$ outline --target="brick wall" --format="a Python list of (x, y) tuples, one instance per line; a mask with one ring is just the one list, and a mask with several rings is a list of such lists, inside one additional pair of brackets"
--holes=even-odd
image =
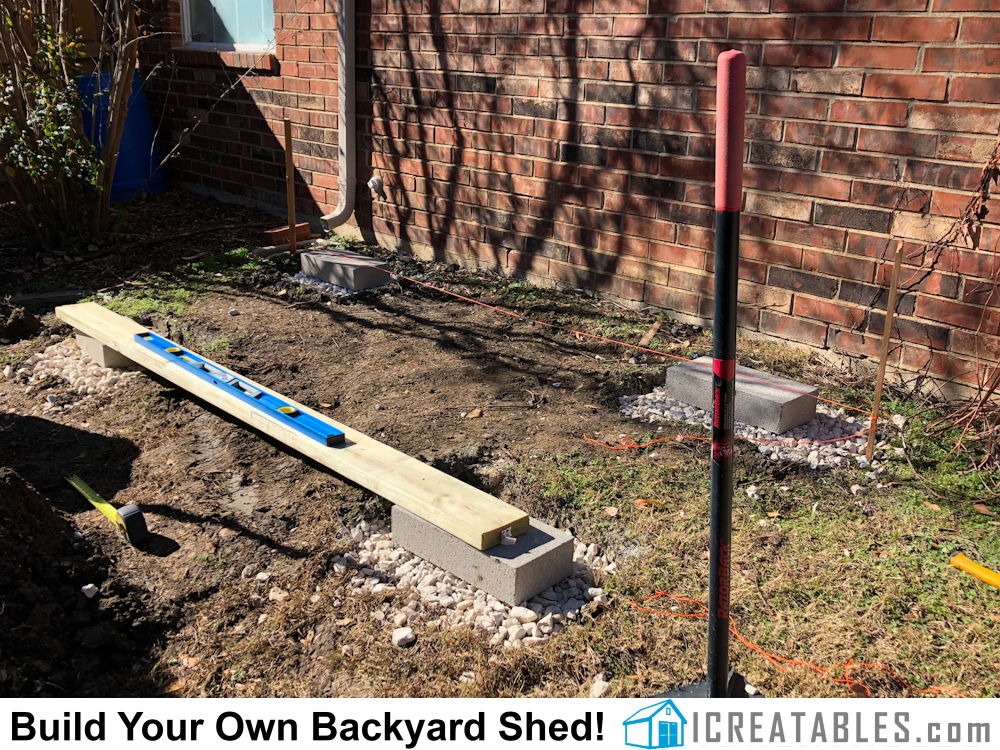
[[(977, 358), (1000, 357), (1000, 299), (993, 289), (1000, 203), (990, 200), (985, 221), (973, 234), (935, 247), (976, 188), (1000, 126), (1000, 0), (358, 0), (359, 183), (378, 173), (390, 198), (373, 202), (366, 188), (359, 191), (357, 222), (384, 243), (459, 261), (499, 266), (535, 279), (584, 286), (702, 320), (712, 315), (714, 61), (722, 50), (739, 47), (748, 57), (746, 197), (741, 261), (740, 320), (744, 328), (852, 355), (877, 355), (887, 295), (882, 287), (897, 245), (906, 252), (892, 364), (964, 383), (975, 382)], [(152, 96), (165, 108), (166, 138), (175, 142), (195, 118), (203, 119), (172, 169), (175, 179), (282, 206), (281, 116), (296, 122), (299, 210), (320, 215), (336, 204), (336, 20), (333, 0), (275, 0), (279, 45), (273, 67), (247, 79), (209, 116), (212, 99), (240, 73), (235, 61), (170, 49), (166, 40), (148, 51), (146, 63), (163, 62)], [(160, 24), (175, 16), (164, 4)]]

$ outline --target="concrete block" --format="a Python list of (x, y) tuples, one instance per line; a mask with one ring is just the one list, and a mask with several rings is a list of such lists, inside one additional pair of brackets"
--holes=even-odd
[(381, 286), (389, 283), (389, 265), (384, 261), (348, 251), (338, 250), (334, 253), (319, 251), (304, 252), (300, 255), (303, 274), (355, 291)]
[(394, 541), (409, 551), (490, 594), (509, 605), (517, 605), (554, 585), (572, 574), (574, 542), (571, 535), (531, 518), (528, 532), (518, 537), (514, 545), (498, 545), (483, 551), (478, 550), (441, 529), (398, 506), (392, 508), (392, 529)]
[[(748, 368), (736, 366), (735, 420), (779, 434), (799, 426), (815, 418), (818, 388)], [(713, 358), (705, 356), (690, 362), (685, 362), (666, 369), (666, 396), (711, 412), (713, 407), (712, 377)]]
[(81, 351), (102, 367), (125, 369), (135, 367), (137, 363), (125, 357), (115, 350), (105, 345), (100, 341), (78, 330), (76, 330), (76, 342)]

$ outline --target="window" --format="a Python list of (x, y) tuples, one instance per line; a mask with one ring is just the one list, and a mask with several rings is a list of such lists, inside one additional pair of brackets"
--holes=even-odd
[(275, 39), (273, 0), (183, 0), (184, 34), (187, 46), (215, 49), (264, 49), (273, 45)]

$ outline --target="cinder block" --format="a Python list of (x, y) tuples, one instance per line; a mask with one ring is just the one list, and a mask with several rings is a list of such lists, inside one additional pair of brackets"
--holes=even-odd
[(100, 341), (78, 330), (76, 334), (77, 345), (83, 353), (102, 367), (115, 368), (121, 369), (135, 367), (136, 363), (125, 357), (115, 350), (105, 345)]
[[(776, 433), (781, 433), (799, 426), (815, 418), (818, 388), (748, 368), (736, 366), (735, 420)], [(689, 362), (685, 362), (667, 369), (665, 388), (669, 397), (711, 412), (713, 407), (712, 377), (713, 358), (705, 356)]]
[(389, 282), (389, 265), (384, 261), (348, 251), (338, 250), (334, 253), (319, 251), (304, 252), (300, 255), (303, 274), (355, 291), (381, 286)]
[(392, 529), (394, 541), (411, 552), (510, 605), (518, 605), (571, 575), (573, 571), (573, 538), (569, 533), (559, 530), (531, 518), (528, 532), (518, 537), (514, 545), (498, 545), (483, 551), (478, 550), (432, 524), (398, 506), (392, 508)]

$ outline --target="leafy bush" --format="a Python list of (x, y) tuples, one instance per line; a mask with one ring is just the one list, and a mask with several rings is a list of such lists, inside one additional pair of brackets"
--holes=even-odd
[(7, 185), (21, 209), (21, 214), (45, 247), (56, 248), (64, 244), (74, 244), (78, 235), (87, 234), (99, 198), (98, 177), (100, 163), (95, 150), (83, 133), (80, 96), (75, 81), (80, 59), (84, 56), (82, 43), (70, 29), (68, 5), (55, 0), (0, 0), (0, 51), (7, 62), (0, 65), (0, 156)]

